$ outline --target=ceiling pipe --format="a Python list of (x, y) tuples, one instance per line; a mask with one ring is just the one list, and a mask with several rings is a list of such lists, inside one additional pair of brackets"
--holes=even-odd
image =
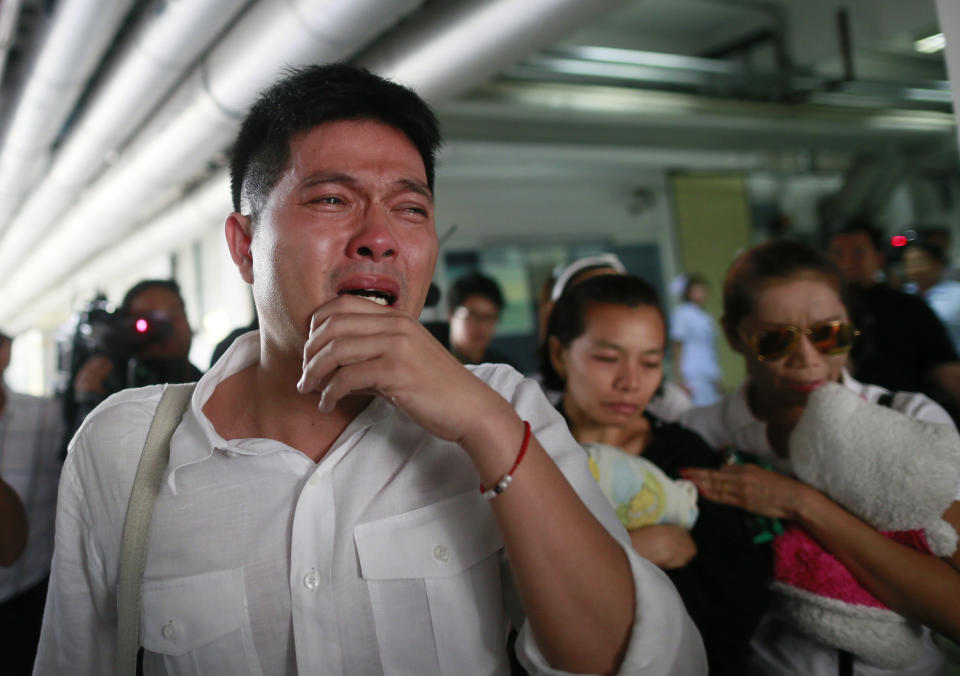
[(8, 0), (5, 2), (0, 3), (0, 78), (2, 78), (9, 52), (13, 43), (22, 4), (22, 0)]
[(193, 0), (186, 2), (155, 0), (152, 7), (148, 8), (118, 54), (117, 58), (91, 96), (90, 101), (61, 148), (42, 182), (28, 196), (0, 241), (0, 269), (10, 269), (48, 230), (55, 221), (103, 169), (111, 157), (154, 110), (173, 85), (201, 55), (228, 24), (250, 3), (246, 0)]
[(222, 228), (222, 222), (230, 207), (229, 177), (225, 169), (217, 172), (191, 193), (187, 199), (173, 207), (115, 247), (87, 261), (72, 274), (66, 282), (44, 293), (5, 325), (10, 333), (15, 334), (43, 323), (45, 317), (57, 317), (56, 322), (62, 321), (65, 308), (77, 307), (78, 303), (92, 298), (102, 287), (104, 280), (128, 275), (131, 269), (162, 252), (173, 250), (179, 244), (191, 241), (199, 233), (212, 227)]
[(247, 11), (139, 133), (133, 143), (122, 151), (119, 159), (62, 219), (51, 224), (51, 233), (17, 261), (0, 290), (0, 315), (8, 320), (29, 301), (67, 276), (88, 259), (124, 237), (157, 210), (179, 196), (184, 184), (207, 171), (210, 159), (223, 151), (235, 137), (241, 115), (260, 91), (289, 67), (345, 59), (415, 8), (422, 0), (356, 0), (346, 3), (336, 0), (263, 0)]
[(485, 81), (509, 65), (555, 41), (601, 14), (627, 4), (625, 0), (523, 0), (472, 0), (466, 2), (437, 5), (434, 12), (388, 36), (360, 57), (359, 63), (388, 78), (412, 87), (426, 100), (433, 102), (454, 97)]
[(58, 3), (48, 29), (26, 78), (24, 87), (15, 103), (0, 155), (0, 224), (7, 223), (19, 204), (26, 188), (46, 163), (50, 148), (79, 99), (84, 87), (105, 53), (132, 4), (132, 0), (65, 0)]
[[(59, 269), (64, 276), (107, 243), (128, 235), (134, 224), (129, 213), (144, 213), (168, 200), (177, 180), (194, 176), (204, 162), (232, 140), (238, 124), (236, 120), (259, 90), (277, 78), (279, 59), (264, 59), (264, 54), (276, 53), (283, 44), (287, 64), (343, 58), (351, 48), (367, 41), (412, 9), (412, 3), (399, 9), (396, 2), (383, 4), (378, 10), (369, 3), (336, 4), (318, 11), (316, 0), (298, 0), (296, 17), (286, 12), (278, 21), (278, 2), (262, 3), (248, 12), (169, 103), (139, 135), (139, 142), (125, 152), (120, 164), (109, 171), (59, 231), (40, 246), (19, 269), (17, 288), (0, 289), (0, 318), (10, 321), (23, 306), (57, 281), (49, 276), (50, 269)], [(574, 0), (533, 0), (521, 3), (505, 0), (487, 2), (471, 1), (431, 7), (437, 14), (422, 15), (392, 38), (375, 46), (360, 61), (381, 74), (416, 88), (428, 101), (451, 97), (487, 79), (499, 69), (567, 33), (601, 12), (626, 4), (623, 0), (599, 0), (587, 4)], [(311, 44), (305, 49), (301, 16), (309, 17), (310, 30), (328, 32), (335, 25), (338, 40), (323, 58), (310, 33)], [(371, 30), (369, 17), (377, 17), (382, 21)], [(331, 10), (341, 15), (331, 18)]]

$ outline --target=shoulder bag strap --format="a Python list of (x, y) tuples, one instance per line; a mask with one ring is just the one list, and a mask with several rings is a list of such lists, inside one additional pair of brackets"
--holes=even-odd
[(160, 488), (164, 471), (168, 463), (170, 441), (188, 405), (196, 383), (166, 385), (148, 433), (138, 466), (127, 508), (122, 535), (117, 587), (118, 619), (118, 636), (116, 658), (117, 675), (122, 676), (133, 676), (136, 672), (137, 655), (140, 643), (140, 609), (142, 580), (146, 559), (146, 550), (150, 524), (155, 501)]

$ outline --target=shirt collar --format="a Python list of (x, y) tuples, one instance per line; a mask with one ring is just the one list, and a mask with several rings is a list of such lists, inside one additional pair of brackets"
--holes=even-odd
[(755, 417), (750, 408), (748, 402), (747, 394), (750, 381), (746, 380), (735, 390), (729, 401), (729, 407), (727, 411), (726, 419), (730, 421), (739, 421), (739, 427), (764, 423)]
[[(237, 456), (255, 456), (275, 452), (286, 447), (279, 441), (267, 439), (247, 439), (225, 440), (215, 429), (211, 421), (203, 412), (203, 408), (219, 384), (231, 376), (259, 362), (260, 354), (260, 340), (259, 331), (252, 331), (238, 337), (211, 369), (199, 379), (182, 426), (194, 426), (206, 443), (187, 442), (171, 445), (166, 481), (176, 495), (175, 474), (182, 468), (211, 458), (218, 451)], [(395, 408), (382, 397), (376, 397), (351, 423), (341, 436), (381, 422), (389, 416)]]

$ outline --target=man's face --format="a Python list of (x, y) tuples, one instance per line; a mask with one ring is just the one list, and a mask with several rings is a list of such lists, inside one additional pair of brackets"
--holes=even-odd
[(473, 294), (466, 297), (463, 301), (450, 315), (450, 339), (452, 347), (458, 352), (475, 360), (479, 360), (485, 352), (495, 334), (500, 312), (496, 304), (481, 294)]
[(252, 284), (265, 337), (299, 352), (309, 331), (311, 316), (320, 306), (345, 293), (365, 295), (417, 318), (421, 312), (432, 275), (438, 247), (434, 225), (433, 200), (420, 154), (404, 134), (391, 126), (371, 121), (338, 121), (323, 124), (290, 140), (290, 163), (268, 196), (254, 225), (245, 217), (228, 219), (228, 240), (231, 219), (252, 231), (252, 240), (231, 239), (231, 249), (245, 279)]
[(835, 235), (831, 241), (829, 249), (830, 256), (839, 269), (845, 282), (868, 287), (876, 283), (877, 275), (883, 264), (883, 254), (875, 249), (867, 233), (855, 232), (854, 233)]
[(904, 254), (904, 271), (907, 279), (915, 284), (923, 292), (940, 281), (943, 271), (940, 263), (926, 251), (917, 247), (909, 247)]
[(137, 356), (143, 358), (186, 358), (189, 353), (192, 340), (192, 331), (186, 316), (182, 301), (177, 294), (169, 289), (157, 286), (147, 288), (136, 295), (130, 304), (129, 309), (130, 316), (164, 319), (171, 323), (173, 331), (170, 337), (162, 342), (148, 344)]

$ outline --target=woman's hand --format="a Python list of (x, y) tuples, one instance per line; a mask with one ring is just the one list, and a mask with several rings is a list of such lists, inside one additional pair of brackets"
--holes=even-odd
[(629, 532), (633, 548), (643, 557), (663, 569), (681, 568), (691, 561), (697, 554), (697, 548), (689, 532), (680, 526), (670, 525), (651, 525), (634, 529)]
[(737, 507), (749, 512), (771, 518), (781, 518), (797, 520), (802, 508), (803, 501), (809, 498), (814, 489), (799, 481), (753, 464), (726, 466), (716, 470), (693, 468), (681, 470), (681, 475), (695, 484), (701, 495), (712, 501)]

